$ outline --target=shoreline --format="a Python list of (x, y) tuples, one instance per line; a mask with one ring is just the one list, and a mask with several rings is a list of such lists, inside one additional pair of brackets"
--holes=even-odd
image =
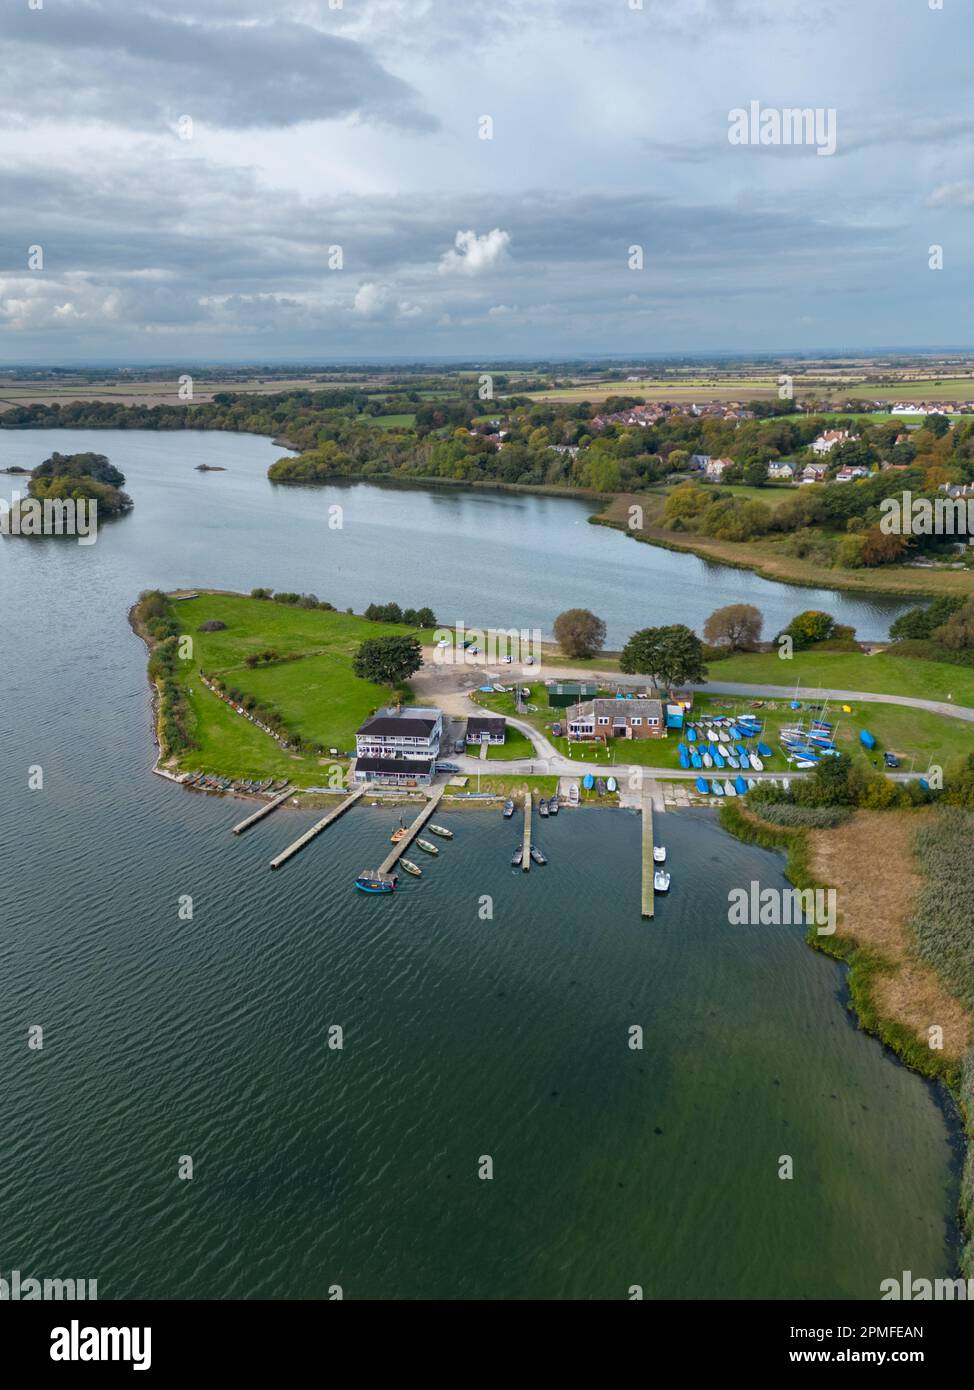
[[(854, 935), (845, 935), (841, 927), (834, 937), (818, 937), (812, 927), (805, 935), (805, 943), (843, 968), (849, 1009), (863, 1032), (875, 1038), (898, 1062), (928, 1081), (948, 1123), (948, 1131), (960, 1146), (957, 1227), (959, 1239), (959, 1271), (968, 1277), (974, 1276), (974, 1096), (967, 1094), (974, 1065), (974, 1038), (969, 1040), (967, 1049), (954, 1064), (935, 1063), (935, 1054), (922, 1051), (917, 1036), (899, 1020), (881, 1013), (873, 994), (876, 979), (891, 964)], [(814, 875), (809, 830), (791, 829), (762, 820), (755, 812), (735, 802), (721, 806), (721, 828), (743, 842), (784, 852), (783, 874), (797, 889), (820, 889), (826, 887)], [(949, 987), (934, 968), (929, 967), (948, 994)], [(843, 826), (833, 830), (814, 834), (842, 835)], [(899, 970), (901, 961), (891, 962)]]

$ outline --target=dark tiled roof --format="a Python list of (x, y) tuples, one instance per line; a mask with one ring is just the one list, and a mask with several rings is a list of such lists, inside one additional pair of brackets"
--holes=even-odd
[(418, 737), (427, 738), (434, 731), (435, 723), (433, 719), (409, 717), (395, 718), (384, 716), (379, 716), (366, 721), (357, 731), (359, 735)]
[(467, 722), (467, 735), (484, 733), (493, 734), (506, 732), (506, 722), (504, 718), (496, 717), (470, 717)]

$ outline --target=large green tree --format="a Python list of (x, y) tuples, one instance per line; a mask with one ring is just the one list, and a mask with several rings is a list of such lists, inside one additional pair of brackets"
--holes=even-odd
[(388, 636), (368, 639), (362, 642), (353, 659), (353, 670), (356, 675), (377, 684), (395, 685), (407, 679), (419, 669), (423, 661), (422, 647), (417, 638), (406, 636)]
[(664, 627), (646, 628), (636, 632), (630, 637), (621, 655), (620, 668), (624, 673), (651, 675), (658, 687), (669, 687), (705, 681), (707, 673), (701, 640), (686, 625), (677, 624)]

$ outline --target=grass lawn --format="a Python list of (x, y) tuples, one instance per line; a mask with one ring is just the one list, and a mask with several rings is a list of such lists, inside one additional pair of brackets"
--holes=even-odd
[[(545, 798), (549, 797), (557, 790), (559, 778), (555, 776), (545, 776), (529, 775), (520, 776), (489, 774), (489, 763), (484, 763), (478, 786), (477, 772), (468, 774), (468, 784), (463, 790), (467, 792), (490, 792), (498, 796), (514, 797), (529, 790)], [(516, 827), (519, 835), (522, 824), (516, 815), (511, 822), (512, 828)]]
[(950, 696), (955, 704), (974, 706), (974, 668), (924, 660), (909, 660), (880, 652), (872, 656), (856, 653), (818, 652), (812, 651), (795, 653), (791, 660), (780, 660), (776, 653), (741, 654), (709, 663), (709, 679), (715, 682), (769, 684), (792, 688), (800, 681), (801, 686), (881, 693), (944, 701)]
[[(360, 679), (352, 672), (352, 657), (362, 639), (410, 631), (399, 625), (371, 623), (357, 616), (321, 610), (307, 610), (238, 595), (205, 593), (194, 599), (173, 603), (173, 611), (183, 630), (193, 638), (193, 659), (186, 662), (185, 679), (196, 718), (192, 736), (201, 747), (183, 756), (181, 768), (206, 770), (243, 778), (290, 775), (305, 786), (324, 782), (331, 759), (291, 754), (203, 687), (197, 675), (199, 667), (280, 710), (289, 727), (308, 740), (346, 752), (354, 748), (354, 731), (375, 709), (392, 698), (390, 689)], [(250, 669), (244, 664), (247, 655), (269, 649), (298, 659)], [(225, 631), (199, 632), (200, 624), (214, 619), (227, 623)]]
[(527, 736), (516, 729), (508, 728), (505, 743), (501, 745), (489, 745), (488, 750), (488, 761), (492, 759), (529, 759), (535, 756), (534, 748)]

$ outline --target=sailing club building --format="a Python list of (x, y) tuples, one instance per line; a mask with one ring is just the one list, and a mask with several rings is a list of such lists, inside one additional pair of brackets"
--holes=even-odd
[(356, 756), (353, 776), (356, 782), (368, 782), (381, 786), (413, 787), (431, 785), (443, 733), (442, 712), (432, 707), (392, 707), (380, 710), (363, 724), (356, 733)]

